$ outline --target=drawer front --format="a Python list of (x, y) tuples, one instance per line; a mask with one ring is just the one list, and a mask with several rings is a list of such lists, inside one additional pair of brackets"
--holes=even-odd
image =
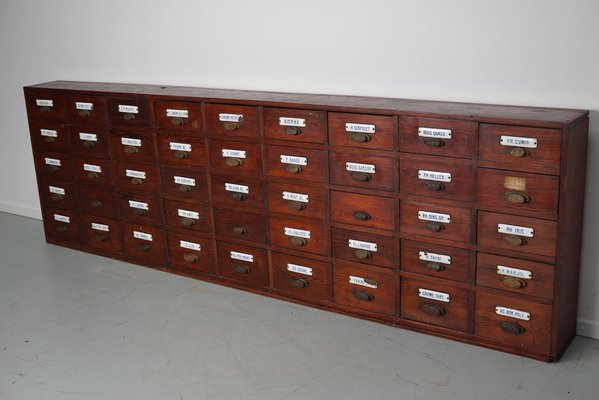
[(400, 159), (400, 192), (432, 197), (470, 202), (474, 196), (474, 185), (475, 167), (468, 165), (461, 165), (453, 163), (445, 163), (438, 160), (420, 161), (407, 158)]
[(357, 154), (330, 152), (330, 181), (332, 184), (343, 185), (361, 188), (388, 191), (393, 191), (396, 185), (396, 159), (390, 158), (366, 155), (363, 153)]
[(289, 296), (301, 299), (305, 301), (318, 303), (327, 302), (329, 299), (329, 264), (304, 258), (276, 252), (273, 252), (271, 256), (271, 262), (273, 277), (273, 288)]
[(310, 222), (305, 220), (286, 219), (274, 217), (270, 217), (269, 222), (269, 229), (271, 242), (273, 245), (296, 250), (325, 255), (329, 254), (329, 230), (319, 222)]
[(302, 142), (323, 143), (326, 133), (326, 113), (322, 111), (270, 108), (264, 108), (264, 130), (265, 138), (270, 139), (284, 140)]
[(164, 215), (162, 201), (157, 195), (131, 192), (129, 193), (121, 193), (118, 200), (119, 208), (119, 212), (121, 216), (125, 221), (143, 225), (162, 225), (163, 223)]
[(145, 164), (141, 164), (119, 161), (114, 164), (115, 168), (115, 182), (120, 191), (139, 191), (156, 193), (161, 191), (161, 186), (160, 171), (158, 167)]
[(559, 177), (553, 176), (479, 168), (478, 173), (478, 183), (477, 192), (478, 202), (482, 208), (501, 209), (508, 209), (517, 214), (522, 213), (535, 216), (540, 215), (547, 217), (556, 218), (558, 210)]
[(409, 117), (400, 117), (399, 122), (399, 147), (400, 151), (405, 152), (471, 159), (475, 150), (474, 146), (477, 129), (477, 123), (464, 121), (427, 118)]
[(240, 282), (250, 286), (265, 287), (269, 285), (269, 277), (266, 251), (261, 249), (219, 241), (217, 243), (218, 253), (219, 273), (222, 277)]
[(333, 264), (333, 280), (334, 302), (337, 304), (387, 315), (394, 315), (398, 298), (398, 283), (396, 275), (390, 270), (369, 266), (364, 266), (356, 267), (352, 265), (340, 263)]
[(395, 229), (396, 202), (394, 199), (335, 191), (331, 191), (331, 218), (334, 223), (340, 223), (372, 228), (391, 230)]
[(420, 235), (459, 242), (470, 243), (471, 210), (467, 209), (435, 204), (414, 202), (410, 201), (402, 201), (400, 205), (400, 228), (403, 233)]
[(270, 177), (287, 179), (292, 182), (297, 181), (305, 181), (318, 182), (322, 183), (327, 181), (327, 157), (325, 151), (279, 146), (266, 146), (265, 153), (266, 174)]
[(25, 94), (26, 100), (27, 113), (30, 119), (48, 119), (52, 120), (63, 119), (66, 113), (65, 108), (65, 101), (63, 93), (49, 91), (27, 90)]
[(554, 279), (554, 266), (547, 264), (484, 253), (477, 253), (476, 282), (477, 285), (549, 299), (553, 299)]
[(39, 152), (34, 154), (36, 169), (39, 175), (48, 179), (71, 180), (72, 178), (72, 163), (70, 155), (62, 153)]
[(153, 163), (156, 161), (156, 154), (154, 146), (154, 138), (152, 134), (138, 131), (119, 131), (111, 131), (110, 136), (110, 148), (112, 157), (124, 161), (130, 162)]
[(69, 120), (77, 123), (81, 123), (85, 124), (89, 123), (98, 124), (105, 124), (107, 116), (107, 103), (105, 98), (96, 96), (82, 95), (71, 95), (67, 97), (67, 112)]
[(121, 232), (120, 223), (112, 219), (95, 216), (83, 215), (81, 219), (81, 233), (83, 242), (101, 252), (110, 255), (122, 253)]
[(222, 104), (208, 104), (205, 106), (206, 118), (206, 131), (209, 135), (218, 136), (226, 135), (232, 137), (239, 137), (259, 139), (259, 123), (258, 108), (254, 106), (245, 106)]
[(197, 204), (169, 199), (164, 199), (165, 205), (165, 217), (166, 223), (169, 227), (185, 229), (198, 232), (211, 233), (212, 231), (212, 217), (210, 207), (197, 205)]
[(210, 167), (222, 173), (232, 174), (236, 175), (241, 174), (253, 176), (259, 176), (262, 174), (261, 153), (261, 147), (259, 144), (238, 142), (227, 142), (215, 140), (209, 140)]
[(61, 123), (49, 121), (40, 122), (34, 121), (30, 121), (30, 134), (32, 145), (35, 150), (43, 150), (51, 152), (68, 152), (70, 149), (70, 142), (66, 127)]
[(88, 126), (70, 126), (69, 129), (71, 146), (73, 153), (85, 156), (89, 156), (103, 158), (108, 158), (109, 154), (109, 147), (107, 130), (100, 126), (86, 125)]
[(160, 163), (164, 165), (174, 166), (199, 167), (206, 167), (208, 164), (208, 154), (204, 138), (187, 135), (183, 136), (162, 131), (157, 134), (157, 146)]
[(479, 145), (479, 160), (491, 162), (498, 167), (505, 169), (553, 174), (558, 174), (560, 167), (561, 131), (554, 129), (546, 129), (504, 125), (480, 124)]
[(73, 162), (73, 169), (74, 179), (79, 182), (84, 182), (93, 185), (101, 186), (105, 188), (112, 185), (113, 166), (109, 160), (100, 158), (84, 157), (74, 157)]
[(285, 183), (269, 182), (267, 189), (267, 195), (268, 207), (270, 212), (286, 214), (301, 218), (308, 218), (325, 219), (328, 208), (328, 190), (319, 188), (289, 184)]
[(43, 219), (46, 238), (49, 240), (59, 241), (64, 243), (76, 245), (80, 243), (79, 222), (80, 223), (79, 215), (77, 211), (48, 208), (43, 212)]
[(266, 224), (265, 217), (257, 214), (253, 214), (237, 210), (219, 209), (215, 209), (215, 226), (216, 234), (234, 239), (247, 241), (257, 243), (266, 243)]
[(550, 352), (551, 330), (551, 306), (523, 300), (500, 296), (478, 291), (476, 298), (475, 325), (475, 334), (479, 337), (527, 351), (533, 351), (545, 354)]
[(133, 97), (129, 98), (108, 98), (107, 102), (108, 108), (108, 114), (109, 120), (112, 125), (119, 125), (125, 127), (147, 127), (151, 126), (151, 116), (149, 99), (145, 97)]
[(402, 270), (409, 272), (462, 282), (472, 282), (473, 264), (472, 256), (470, 251), (451, 247), (413, 241), (401, 239), (401, 260), (400, 265)]
[(170, 101), (156, 100), (154, 103), (154, 118), (156, 126), (161, 128), (200, 132), (202, 125), (201, 102), (186, 102)]
[(205, 203), (209, 201), (208, 180), (207, 173), (192, 169), (180, 169), (168, 167), (162, 167), (162, 183), (163, 193), (173, 197), (177, 197), (183, 199), (198, 201)]
[(212, 275), (216, 274), (215, 257), (215, 248), (213, 240), (190, 232), (183, 233), (168, 231), (169, 264), (177, 270), (190, 271)]
[(361, 263), (375, 265), (388, 268), (395, 268), (395, 237), (370, 234), (333, 228), (332, 231), (332, 253), (333, 257)]
[(392, 151), (396, 149), (397, 145), (397, 130), (391, 116), (368, 115), (364, 114), (336, 113), (329, 113), (329, 140), (332, 145), (347, 146), (354, 148), (375, 149), (388, 150)]
[(123, 226), (124, 250), (124, 254), (130, 257), (144, 260), (153, 264), (166, 264), (166, 237), (165, 233), (162, 229), (155, 227), (125, 223)]
[(40, 199), (43, 205), (51, 208), (70, 209), (75, 209), (77, 205), (77, 199), (74, 184), (52, 179), (44, 180), (39, 182)]
[(402, 278), (401, 285), (401, 317), (407, 319), (456, 330), (467, 332), (469, 328), (470, 293), (468, 290), (457, 288), (447, 284), (442, 285), (431, 283), (425, 280), (415, 280)]
[(263, 182), (256, 180), (251, 180), (248, 178), (239, 179), (238, 177), (228, 176), (222, 176), (212, 175), (212, 191), (213, 199), (216, 205), (222, 207), (243, 208), (241, 209), (259, 211), (264, 209), (264, 195)]
[(477, 240), (479, 245), (491, 246), (515, 251), (524, 252), (548, 256), (555, 256), (556, 252), (557, 224), (555, 221), (550, 221), (504, 214), (485, 212), (478, 212), (478, 227)]
[(118, 218), (119, 214), (115, 194), (113, 191), (93, 185), (81, 184), (77, 186), (78, 204), (82, 214), (101, 216), (109, 218)]

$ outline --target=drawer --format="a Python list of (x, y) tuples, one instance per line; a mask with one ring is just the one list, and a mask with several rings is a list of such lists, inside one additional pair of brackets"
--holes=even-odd
[(168, 167), (162, 167), (162, 182), (163, 192), (167, 195), (195, 201), (201, 201), (205, 203), (209, 200), (208, 182), (207, 173), (194, 169), (180, 169)]
[(118, 218), (118, 211), (116, 197), (114, 192), (105, 188), (98, 187), (94, 185), (81, 184), (77, 186), (78, 205), (83, 215), (84, 214), (95, 215), (110, 218)]
[(395, 268), (395, 240), (393, 236), (385, 236), (332, 228), (332, 256), (338, 258), (361, 263), (375, 265), (388, 268)]
[(417, 280), (402, 278), (401, 283), (401, 317), (405, 319), (412, 320), (428, 324), (466, 332), (469, 330), (470, 294), (469, 290), (457, 288), (447, 284), (442, 285), (431, 283), (425, 280)]
[(288, 296), (301, 299), (305, 301), (317, 303), (327, 302), (329, 299), (329, 264), (304, 258), (276, 252), (271, 253), (271, 262), (273, 277), (273, 285), (274, 289)]
[(328, 117), (329, 131), (329, 140), (332, 145), (349, 146), (353, 148), (391, 150), (390, 151), (396, 150), (397, 144), (397, 130), (391, 116), (368, 115), (364, 114), (336, 113), (329, 113)]
[(475, 167), (468, 165), (464, 165), (448, 162), (443, 162), (437, 159), (431, 159), (427, 161), (417, 160), (406, 158), (400, 159), (400, 192), (405, 193), (431, 197), (471, 202), (474, 196), (474, 185)]
[(476, 297), (475, 326), (475, 336), (527, 351), (533, 351), (545, 354), (549, 354), (551, 339), (551, 306), (519, 299), (505, 297), (478, 291)]
[(116, 131), (112, 130), (110, 134), (110, 148), (112, 157), (119, 160), (131, 162), (153, 163), (157, 160), (154, 145), (154, 136), (150, 133), (146, 133), (138, 131), (127, 131), (125, 132), (120, 130)]
[(399, 122), (399, 150), (405, 152), (471, 159), (475, 151), (475, 141), (477, 130), (477, 123), (457, 120), (410, 117), (400, 117)]
[(479, 132), (479, 159), (483, 162), (489, 162), (492, 166), (504, 169), (535, 172), (550, 174), (559, 174), (560, 167), (561, 131), (554, 129), (546, 129), (504, 125), (480, 124)]
[(478, 214), (478, 229), (477, 236), (478, 244), (511, 250), (536, 254), (553, 257), (556, 253), (557, 223), (554, 221), (550, 221), (518, 216), (480, 211)]
[(208, 134), (217, 136), (226, 135), (234, 137), (239, 137), (257, 139), (259, 138), (259, 123), (258, 108), (254, 106), (244, 106), (225, 104), (206, 104), (205, 108), (206, 116), (206, 130)]
[(64, 209), (75, 209), (77, 206), (77, 198), (74, 184), (53, 179), (39, 181), (39, 187), (40, 199), (43, 205), (48, 207)]
[(281, 213), (290, 215), (301, 218), (314, 218), (323, 220), (326, 218), (328, 207), (328, 190), (321, 188), (312, 187), (274, 182), (269, 182), (267, 189), (267, 198), (269, 211), (273, 213)]
[(284, 140), (300, 142), (323, 143), (326, 133), (326, 113), (322, 111), (305, 110), (277, 108), (264, 108), (263, 112), (264, 118), (264, 130), (265, 138), (270, 139)]
[(72, 163), (70, 155), (62, 153), (43, 152), (39, 152), (34, 154), (36, 170), (40, 176), (50, 179), (67, 180), (72, 180)]
[(265, 287), (269, 286), (269, 278), (267, 256), (266, 251), (252, 247), (218, 241), (217, 243), (218, 253), (219, 273), (222, 277), (243, 283), (250, 286)]
[(174, 101), (154, 100), (154, 117), (155, 125), (161, 128), (200, 132), (202, 127), (201, 102), (184, 102)]
[(254, 211), (258, 212), (264, 209), (264, 194), (263, 183), (258, 180), (247, 178), (241, 178), (230, 176), (224, 176), (212, 175), (212, 195), (215, 204), (220, 207), (225, 207), (242, 208), (246, 211)]
[(473, 275), (473, 260), (472, 253), (467, 250), (427, 243), (413, 241), (401, 239), (401, 253), (400, 267), (404, 271), (450, 280), (471, 283)]
[(136, 223), (142, 225), (162, 225), (164, 217), (163, 206), (161, 198), (154, 194), (148, 193), (138, 193), (133, 192), (129, 193), (120, 193), (118, 200), (120, 216), (126, 221)]
[(69, 126), (71, 148), (73, 153), (85, 156), (89, 156), (103, 158), (108, 158), (109, 154), (109, 147), (107, 130), (104, 127), (87, 125), (87, 126)]
[(242, 240), (257, 243), (266, 243), (266, 224), (265, 217), (257, 214), (252, 214), (236, 210), (221, 209), (217, 208), (215, 211), (215, 226), (216, 234), (233, 239)]
[(74, 178), (76, 181), (83, 182), (104, 187), (110, 187), (112, 184), (112, 176), (113, 168), (111, 162), (107, 159), (87, 157), (74, 157), (73, 162), (73, 168)]
[(559, 177), (553, 176), (479, 168), (478, 172), (477, 189), (478, 202), (482, 208), (498, 209), (505, 212), (509, 210), (513, 213), (522, 213), (534, 216), (541, 215), (545, 217), (555, 219), (558, 211), (559, 183)]
[(266, 174), (270, 177), (287, 179), (291, 181), (307, 181), (323, 183), (327, 181), (327, 155), (325, 151), (279, 146), (266, 146), (265, 152)]
[(172, 228), (180, 228), (198, 232), (211, 233), (213, 224), (212, 222), (211, 207), (203, 206), (193, 203), (180, 201), (169, 199), (164, 199), (165, 205), (165, 220), (167, 225)]
[(227, 142), (215, 140), (209, 140), (210, 166), (221, 173), (232, 174), (236, 175), (243, 174), (253, 176), (260, 176), (262, 173), (261, 158), (261, 147), (259, 144), (238, 142)]
[(81, 233), (83, 242), (99, 251), (108, 255), (113, 255), (122, 253), (121, 233), (120, 223), (112, 219), (95, 216), (83, 215), (81, 219)]
[(36, 90), (27, 89), (25, 93), (27, 111), (29, 119), (52, 119), (57, 120), (62, 119), (66, 116), (65, 101), (63, 93), (50, 91)]
[(187, 135), (173, 134), (160, 131), (157, 136), (157, 148), (161, 165), (193, 167), (206, 167), (208, 164), (208, 154), (204, 138)]
[(484, 253), (477, 253), (476, 285), (482, 286), (549, 299), (553, 299), (554, 279), (554, 266), (546, 264), (530, 261)]
[(396, 275), (391, 270), (369, 266), (361, 266), (357, 267), (352, 265), (340, 263), (333, 264), (333, 281), (334, 303), (341, 305), (387, 315), (394, 315), (398, 298), (398, 283)]
[(400, 230), (405, 234), (412, 234), (465, 243), (470, 243), (471, 210), (467, 209), (442, 205), (408, 201), (402, 201), (400, 205)]
[(120, 191), (140, 191), (157, 193), (161, 191), (161, 181), (159, 168), (157, 166), (119, 161), (114, 163), (115, 177), (115, 183)]
[(396, 159), (369, 155), (364, 153), (356, 154), (341, 152), (330, 152), (330, 181), (332, 184), (343, 185), (361, 188), (388, 191), (394, 191), (397, 179), (396, 174), (397, 166)]
[(375, 228), (389, 230), (395, 230), (396, 201), (394, 199), (374, 196), (341, 192), (335, 191), (331, 191), (331, 218), (333, 222), (348, 224), (364, 227)]
[(286, 219), (274, 217), (269, 217), (269, 226), (270, 238), (272, 245), (283, 247), (295, 250), (324, 255), (329, 255), (329, 229), (320, 222), (312, 222), (305, 220)]
[(166, 237), (165, 233), (162, 229), (155, 227), (125, 223), (123, 226), (124, 254), (130, 257), (142, 260), (150, 264), (162, 266), (166, 264)]
[(43, 217), (44, 227), (47, 240), (58, 241), (68, 244), (76, 245), (80, 244), (79, 221), (79, 215), (77, 211), (56, 209), (52, 208), (47, 208), (44, 210)]
[(77, 123), (82, 123), (105, 124), (107, 116), (107, 103), (105, 98), (96, 96), (82, 95), (69, 95), (66, 100), (67, 104), (67, 114), (70, 121)]
[(51, 152), (68, 152), (70, 149), (70, 141), (65, 124), (49, 121), (40, 122), (34, 121), (30, 121), (30, 135), (32, 143), (32, 147), (36, 150), (43, 150)]
[(213, 275), (216, 274), (215, 257), (215, 248), (213, 240), (190, 232), (181, 233), (172, 231), (168, 231), (168, 237), (169, 259), (170, 265), (174, 268), (179, 270), (190, 271)]
[(149, 99), (146, 97), (131, 97), (129, 98), (108, 98), (107, 102), (109, 122), (113, 125), (119, 125), (125, 127), (151, 127), (151, 116)]

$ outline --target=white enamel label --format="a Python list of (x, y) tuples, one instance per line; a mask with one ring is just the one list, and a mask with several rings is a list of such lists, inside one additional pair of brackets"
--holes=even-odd
[(451, 182), (452, 178), (452, 177), (451, 173), (423, 170), (419, 170), (418, 173), (418, 178), (422, 180), (436, 181), (443, 182)]
[(142, 171), (132, 170), (126, 169), (126, 176), (129, 177), (142, 179), (146, 179), (146, 173)]
[(97, 141), (97, 135), (92, 133), (88, 133), (80, 132), (79, 135), (80, 140), (89, 141)]
[(437, 213), (426, 211), (418, 211), (418, 219), (421, 220), (432, 221), (444, 223), (450, 223), (451, 221), (451, 216), (448, 214)]
[(91, 225), (92, 229), (102, 231), (109, 232), (110, 230), (109, 226), (104, 224), (96, 223), (92, 222)]
[(431, 128), (425, 127), (418, 127), (418, 136), (423, 137), (443, 139), (452, 139), (452, 130), (448, 129)]
[(118, 108), (119, 112), (124, 113), (133, 114), (137, 114), (139, 113), (139, 109), (138, 106), (126, 105), (118, 105)]
[(247, 194), (249, 194), (249, 186), (235, 184), (229, 183), (225, 183), (225, 189), (226, 191), (242, 193)]
[(150, 234), (134, 230), (133, 233), (133, 237), (135, 238), (144, 240), (149, 241), (153, 241), (153, 236)]
[(61, 160), (57, 159), (49, 158), (46, 157), (45, 159), (45, 163), (48, 165), (61, 166)]
[(142, 141), (139, 139), (137, 139), (124, 137), (122, 138), (121, 139), (121, 143), (124, 145), (130, 146), (141, 147), (142, 145)]
[(348, 132), (372, 133), (375, 133), (375, 129), (376, 129), (375, 125), (371, 124), (348, 123), (347, 123), (345, 125), (345, 130)]
[(144, 202), (140, 202), (131, 200), (129, 200), (129, 207), (132, 208), (145, 210), (149, 210), (149, 204)]
[(180, 151), (191, 152), (192, 150), (192, 146), (191, 144), (175, 142), (170, 142), (169, 145), (170, 149), (173, 150)]
[(53, 107), (53, 100), (45, 99), (36, 99), (36, 105), (40, 107)]
[(451, 257), (447, 255), (445, 255), (433, 253), (423, 251), (419, 251), (419, 259), (425, 261), (436, 262), (449, 265), (450, 263), (451, 265)]
[(197, 251), (201, 251), (201, 245), (197, 243), (181, 240), (180, 241), (180, 247), (182, 248), (189, 249)]
[(533, 228), (511, 225), (507, 224), (503, 224), (499, 223), (497, 227), (498, 233), (503, 233), (521, 236), (530, 237), (534, 237), (534, 230)]
[(230, 254), (230, 258), (233, 259), (249, 262), (253, 262), (254, 260), (254, 256), (250, 254), (233, 251), (231, 251)]
[(240, 114), (239, 114), (219, 113), (219, 121), (226, 122), (239, 122), (243, 120), (243, 116), (244, 115)]
[(372, 164), (365, 164), (350, 162), (346, 162), (346, 170), (352, 172), (361, 172), (374, 174), (376, 169), (376, 166)]
[(86, 171), (100, 173), (102, 172), (101, 167), (97, 165), (88, 164), (84, 163), (83, 165), (83, 169)]
[(495, 309), (496, 314), (508, 317), (510, 317), (527, 321), (529, 321), (531, 316), (529, 312), (521, 311), (520, 310), (497, 306)]
[(185, 185), (190, 186), (195, 186), (195, 179), (191, 178), (176, 176), (174, 176), (174, 183), (177, 184)]
[(302, 127), (306, 127), (305, 119), (301, 118), (281, 117), (279, 119), (279, 125), (282, 126), (291, 126)]
[(536, 138), (532, 138), (512, 136), (506, 136), (502, 135), (500, 138), (500, 144), (503, 146), (521, 147), (530, 148), (537, 148), (538, 142)]
[(285, 200), (297, 201), (299, 202), (308, 203), (309, 201), (309, 195), (305, 194), (291, 192), (283, 191), (282, 194), (282, 198)]
[(520, 269), (514, 268), (507, 266), (498, 265), (497, 268), (497, 274), (514, 277), (525, 279), (529, 280), (532, 279), (532, 272), (527, 270)]
[(419, 297), (430, 299), (443, 302), (449, 303), (450, 301), (450, 295), (446, 293), (434, 291), (422, 288), (419, 288)]
[(93, 110), (93, 103), (83, 102), (77, 102), (75, 103), (77, 111), (78, 110)]
[(348, 241), (348, 246), (351, 248), (366, 250), (374, 252), (378, 252), (377, 251), (378, 248), (376, 243), (374, 243), (356, 240), (350, 239)]
[(49, 192), (52, 193), (61, 195), (65, 195), (66, 194), (65, 189), (58, 187), (53, 186), (49, 186)]
[(311, 232), (307, 230), (295, 229), (297, 228), (284, 227), (284, 234), (288, 236), (291, 236), (305, 238), (310, 239), (311, 235)]
[(40, 129), (40, 132), (42, 136), (51, 137), (58, 137), (58, 133), (56, 130), (44, 129)]
[(308, 165), (308, 159), (305, 157), (293, 156), (285, 155), (281, 155), (280, 158), (280, 163), (299, 165), (305, 166)]
[(166, 115), (167, 117), (171, 117), (188, 118), (189, 114), (188, 110), (180, 109), (166, 109)]
[(287, 269), (288, 271), (300, 274), (311, 276), (313, 275), (313, 271), (312, 268), (300, 265), (288, 263), (287, 265)]
[(240, 158), (245, 159), (246, 157), (246, 151), (242, 150), (226, 149), (222, 149), (222, 156), (225, 157)]
[(199, 219), (199, 213), (194, 211), (191, 211), (183, 209), (178, 209), (178, 216), (186, 218), (197, 219)]
[(54, 214), (54, 220), (65, 223), (70, 223), (70, 217), (58, 214)]
[(349, 279), (349, 283), (351, 284), (363, 286), (376, 289), (378, 286), (376, 283), (372, 284), (367, 282), (364, 278), (356, 276), (351, 276), (350, 274)]

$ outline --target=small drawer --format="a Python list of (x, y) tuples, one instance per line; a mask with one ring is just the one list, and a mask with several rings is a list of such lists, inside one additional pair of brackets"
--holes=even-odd
[(165, 220), (167, 225), (172, 228), (180, 228), (198, 232), (211, 233), (213, 224), (212, 221), (211, 208), (206, 206), (201, 206), (194, 203), (185, 202), (169, 199), (164, 199), (165, 205)]
[(171, 266), (178, 270), (190, 271), (213, 275), (216, 274), (215, 257), (215, 250), (213, 240), (190, 232), (183, 233), (168, 231), (169, 262)]
[(172, 101), (154, 100), (154, 118), (156, 126), (161, 128), (200, 132), (202, 124), (201, 107), (201, 102), (184, 102)]
[(402, 278), (401, 283), (401, 317), (406, 319), (466, 332), (469, 330), (470, 293), (468, 290), (457, 288), (447, 284), (441, 285), (424, 281)]
[(30, 119), (52, 119), (56, 120), (64, 118), (66, 114), (65, 105), (65, 101), (63, 93), (58, 92), (30, 89), (26, 89), (25, 95), (26, 99), (26, 104), (28, 115)]
[(70, 180), (72, 179), (72, 163), (70, 155), (62, 153), (40, 152), (34, 154), (36, 169), (39, 175), (49, 179)]
[(135, 259), (139, 259), (151, 264), (162, 266), (166, 264), (166, 237), (165, 233), (162, 229), (155, 227), (125, 223), (123, 226), (124, 250), (124, 254)]
[(96, 96), (82, 95), (71, 95), (67, 97), (67, 112), (69, 120), (78, 123), (106, 124), (107, 115), (107, 103), (105, 98)]
[(265, 217), (257, 214), (252, 214), (235, 210), (219, 209), (218, 207), (215, 211), (215, 226), (216, 234), (234, 239), (247, 241), (257, 243), (266, 243), (266, 224)]
[(478, 216), (478, 225), (477, 240), (479, 245), (489, 246), (516, 251), (536, 254), (553, 257), (556, 256), (557, 223), (553, 221), (503, 214), (479, 211)]
[(405, 234), (412, 234), (419, 235), (465, 243), (470, 243), (471, 210), (467, 209), (435, 204), (407, 201), (402, 201), (400, 205), (400, 223), (401, 231)]
[(154, 146), (154, 136), (150, 133), (145, 133), (137, 131), (129, 131), (125, 132), (118, 130), (120, 131), (111, 131), (110, 136), (110, 149), (112, 157), (119, 160), (131, 162), (154, 163), (156, 160), (156, 154)]
[(490, 124), (480, 124), (479, 133), (479, 158), (482, 164), (486, 163), (492, 166), (504, 169), (551, 174), (560, 174), (561, 130)]
[(479, 291), (476, 296), (475, 321), (475, 335), (479, 337), (527, 351), (534, 351), (545, 354), (549, 354), (551, 339), (551, 306), (523, 300), (486, 293)]
[(301, 251), (325, 255), (329, 254), (329, 230), (320, 222), (310, 222), (304, 219), (302, 220), (286, 219), (274, 217), (270, 217), (269, 224), (270, 240), (273, 245)]
[(329, 113), (328, 119), (329, 129), (329, 140), (332, 145), (347, 146), (354, 148), (389, 150), (391, 151), (396, 150), (397, 144), (397, 130), (391, 116), (368, 115), (364, 114), (336, 113)]
[(332, 184), (343, 185), (361, 188), (388, 191), (394, 191), (397, 179), (396, 176), (397, 164), (395, 159), (370, 155), (362, 153), (359, 154), (332, 152), (330, 154), (330, 181)]
[(81, 219), (81, 233), (83, 242), (101, 252), (110, 255), (122, 253), (121, 232), (120, 223), (114, 220), (97, 216), (83, 215)]
[(402, 158), (400, 161), (400, 192), (410, 194), (470, 202), (472, 201), (474, 192), (474, 185), (475, 167), (468, 165), (464, 165), (448, 162), (443, 162), (437, 159), (431, 159), (428, 161), (416, 160), (408, 158)]
[(229, 208), (230, 207), (237, 208), (241, 208), (245, 211), (260, 211), (264, 210), (264, 194), (263, 183), (258, 180), (247, 178), (240, 178), (232, 176), (224, 176), (212, 175), (212, 194), (214, 202), (217, 206)]
[(484, 253), (477, 253), (477, 264), (476, 285), (482, 286), (549, 299), (553, 299), (554, 279), (554, 266), (546, 264), (513, 258)]
[(43, 150), (51, 152), (68, 152), (70, 149), (70, 141), (65, 124), (54, 122), (44, 122), (30, 121), (30, 134), (32, 143), (32, 147), (36, 150)]
[(112, 174), (113, 170), (111, 162), (107, 159), (87, 157), (77, 157), (73, 159), (73, 171), (75, 180), (81, 182), (86, 182), (90, 184), (97, 185), (104, 187), (110, 187), (112, 184)]
[(114, 164), (115, 176), (115, 182), (119, 189), (119, 191), (128, 191), (132, 190), (136, 191), (153, 192), (160, 192), (161, 188), (160, 169), (156, 166), (119, 161)]
[(264, 108), (264, 130), (265, 138), (270, 139), (284, 140), (300, 142), (323, 143), (326, 133), (326, 113), (322, 111), (270, 108)]
[(52, 179), (40, 181), (39, 186), (40, 199), (44, 206), (60, 208), (61, 209), (75, 209), (77, 206), (77, 198), (74, 184)]
[(395, 241), (394, 237), (370, 234), (333, 228), (332, 231), (332, 255), (333, 257), (361, 263), (375, 265), (388, 268), (395, 268)]
[(48, 208), (44, 210), (43, 219), (45, 231), (47, 240), (58, 241), (69, 244), (77, 245), (80, 244), (79, 219), (79, 215), (77, 211), (56, 209), (52, 208)]
[(160, 164), (172, 166), (199, 167), (206, 167), (208, 164), (208, 154), (204, 138), (193, 136), (168, 133), (160, 131), (157, 136), (157, 148), (159, 156)]
[(234, 137), (239, 137), (259, 139), (259, 123), (258, 108), (254, 106), (244, 106), (224, 104), (207, 104), (205, 108), (206, 116), (206, 132), (210, 135), (219, 136), (226, 135)]
[(132, 192), (130, 193), (121, 193), (118, 200), (120, 216), (126, 221), (144, 225), (162, 225), (164, 216), (162, 201), (158, 196), (153, 194), (137, 193)]
[(210, 139), (209, 142), (210, 166), (214, 169), (222, 173), (227, 173), (236, 175), (241, 174), (253, 176), (259, 176), (262, 174), (261, 157), (261, 147), (258, 143), (228, 142)]
[(553, 176), (479, 168), (477, 181), (478, 185), (477, 190), (478, 202), (482, 208), (507, 212), (507, 209), (516, 214), (522, 213), (532, 216), (542, 215), (548, 218), (556, 219), (558, 210), (559, 177)]
[(325, 219), (328, 206), (328, 190), (321, 188), (312, 187), (273, 182), (269, 182), (267, 188), (267, 199), (270, 212), (286, 214), (301, 218), (308, 218)]
[(114, 192), (105, 188), (98, 187), (94, 185), (81, 184), (77, 186), (78, 204), (82, 214), (96, 215), (111, 218), (118, 218), (118, 212), (116, 198)]
[(400, 265), (402, 270), (409, 272), (456, 281), (469, 283), (472, 282), (473, 272), (473, 262), (471, 252), (467, 250), (427, 243), (418, 242), (402, 239), (401, 242), (401, 258)]
[(271, 256), (271, 263), (273, 275), (273, 287), (278, 291), (283, 293), (288, 296), (298, 298), (310, 302), (318, 303), (327, 302), (329, 299), (329, 264), (304, 258), (281, 253), (273, 252)]
[(400, 117), (399, 122), (399, 150), (404, 152), (461, 158), (472, 159), (475, 149), (475, 140), (477, 129), (477, 123), (465, 121), (428, 118), (408, 117)]
[(352, 265), (340, 263), (333, 264), (333, 280), (334, 302), (340, 305), (352, 307), (376, 313), (388, 315), (394, 315), (398, 301), (398, 283), (396, 275), (393, 271), (388, 270), (371, 266), (361, 266), (357, 267)]
[(109, 152), (108, 134), (105, 128), (98, 126), (70, 126), (69, 129), (71, 146), (73, 153), (85, 156), (89, 156), (103, 158), (108, 158)]
[(293, 181), (307, 181), (323, 183), (327, 181), (327, 156), (325, 151), (279, 146), (266, 146), (265, 153), (266, 173), (269, 177), (284, 178)]
[(194, 169), (179, 169), (168, 167), (162, 167), (162, 180), (163, 192), (170, 196), (207, 203), (209, 198), (207, 173)]
[(225, 278), (240, 282), (247, 285), (259, 287), (267, 287), (269, 284), (269, 279), (267, 255), (265, 250), (255, 248), (241, 245), (217, 241), (218, 255), (219, 274)]
[(391, 230), (395, 229), (396, 202), (394, 199), (365, 195), (348, 193), (335, 191), (331, 191), (331, 218), (333, 222), (380, 229)]
[(108, 114), (109, 120), (112, 125), (117, 125), (129, 127), (147, 127), (151, 126), (151, 116), (149, 99), (146, 97), (133, 97), (129, 98), (108, 98)]

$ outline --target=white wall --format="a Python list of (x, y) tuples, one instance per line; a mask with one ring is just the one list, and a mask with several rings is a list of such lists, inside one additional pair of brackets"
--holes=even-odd
[(596, 206), (599, 200), (599, 181), (593, 173), (599, 166), (599, 2), (594, 0), (532, 0), (528, 1), (466, 0), (368, 0), (305, 0), (290, 2), (278, 0), (159, 0), (110, 0), (94, 1), (68, 0), (1, 0), (0, 13), (0, 134), (4, 145), (0, 146), (0, 210), (36, 217), (40, 216), (21, 86), (57, 79), (166, 84), (227, 88), (381, 96), (592, 109), (579, 318), (579, 333), (599, 338), (599, 213)]

